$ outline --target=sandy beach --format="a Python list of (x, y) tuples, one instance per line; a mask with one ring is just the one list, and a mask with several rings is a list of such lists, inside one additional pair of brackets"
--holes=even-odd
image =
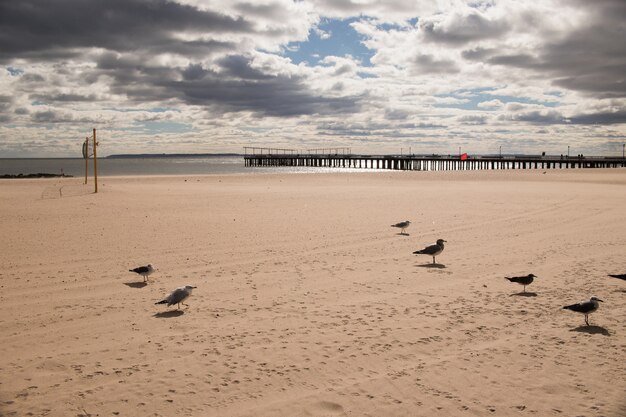
[[(613, 416), (626, 416), (626, 282), (607, 275), (626, 273), (626, 170), (604, 169), (500, 172), (395, 172), (320, 174), (141, 177), (102, 177), (98, 195), (80, 179), (0, 180), (0, 416)], [(174, 289), (187, 284), (198, 286), (182, 310), (154, 304)], [(594, 295), (604, 300), (585, 326), (584, 316), (561, 308)], [(430, 256), (411, 254), (441, 238), (448, 242), (434, 265)], [(129, 269), (149, 263), (157, 268), (147, 284)], [(539, 277), (525, 289), (503, 278), (531, 273)], [(405, 220), (413, 221), (405, 235), (389, 225)]]

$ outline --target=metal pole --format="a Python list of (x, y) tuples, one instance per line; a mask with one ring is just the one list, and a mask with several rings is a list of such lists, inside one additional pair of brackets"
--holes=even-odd
[(500, 148), (499, 154), (500, 152), (500, 160), (502, 157), (502, 146), (500, 145), (499, 150)]
[(568, 144), (568, 153), (567, 154), (569, 160), (570, 154), (570, 147)]
[(97, 145), (96, 134), (96, 130), (94, 127), (93, 132), (93, 136), (94, 166), (94, 175), (95, 189), (95, 193), (99, 192), (98, 191), (97, 172), (97, 151), (96, 153)]

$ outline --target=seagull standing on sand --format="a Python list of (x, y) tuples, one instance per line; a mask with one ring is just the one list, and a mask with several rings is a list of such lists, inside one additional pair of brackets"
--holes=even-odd
[(147, 281), (148, 276), (152, 274), (155, 270), (151, 264), (149, 264), (145, 266), (142, 266), (132, 269), (129, 270), (129, 272), (134, 272), (144, 277), (144, 282), (148, 282)]
[(192, 294), (192, 290), (198, 287), (187, 285), (186, 285), (187, 286), (177, 288), (173, 291), (166, 297), (162, 300), (155, 303), (156, 304), (167, 304), (168, 307), (175, 304), (179, 304), (178, 305), (177, 309), (180, 309), (180, 304), (187, 306), (183, 301), (187, 299)]
[(409, 227), (411, 223), (409, 220), (405, 220), (407, 221), (404, 221), (390, 226), (393, 227), (400, 228), (401, 230), (401, 234), (405, 234), (405, 229)]
[(592, 296), (589, 300), (574, 304), (562, 307), (566, 309), (583, 314), (584, 314), (587, 326), (589, 326), (588, 315), (596, 311), (599, 307), (599, 303), (604, 301), (594, 296)]
[(429, 255), (433, 257), (433, 264), (435, 264), (435, 257), (441, 253), (444, 249), (444, 243), (448, 241), (446, 241), (442, 239), (438, 239), (435, 245), (432, 245), (425, 248), (424, 249), (413, 252), (413, 254), (424, 254)]
[(524, 286), (523, 292), (525, 293), (525, 287), (533, 282), (534, 278), (538, 277), (531, 273), (526, 276), (510, 277), (504, 277), (511, 282), (514, 282)]

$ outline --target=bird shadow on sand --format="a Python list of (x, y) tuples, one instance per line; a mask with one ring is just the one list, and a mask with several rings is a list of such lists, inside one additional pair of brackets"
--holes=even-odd
[(537, 297), (538, 294), (534, 292), (518, 292), (520, 293), (515, 293), (509, 295), (511, 296), (530, 297)]
[(403, 236), (410, 236), (410, 235), (409, 233), (405, 233), (399, 232), (401, 233), (397, 233), (396, 235)]
[(153, 317), (158, 318), (171, 318), (178, 317), (184, 314), (184, 311), (180, 310), (167, 310), (169, 311), (160, 312), (153, 315)]
[(591, 334), (600, 334), (606, 336), (610, 336), (610, 332), (605, 328), (600, 326), (592, 325), (586, 326), (588, 325), (584, 325), (572, 329), (569, 331), (572, 331)]
[(126, 282), (123, 284), (131, 288), (142, 288), (146, 286), (147, 286), (147, 282)]
[(435, 263), (425, 263), (427, 264), (421, 264), (416, 266), (418, 267), (425, 268), (444, 269), (447, 267), (443, 264)]

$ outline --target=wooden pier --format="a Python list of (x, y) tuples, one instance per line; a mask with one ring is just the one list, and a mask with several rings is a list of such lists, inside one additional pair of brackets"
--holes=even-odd
[(317, 149), (302, 151), (287, 149), (246, 147), (244, 153), (245, 167), (313, 167), (391, 170), (435, 171), (458, 170), (553, 169), (590, 168), (611, 168), (626, 167), (626, 159), (622, 157), (591, 157), (541, 156), (472, 156), (462, 160), (459, 156), (441, 155), (360, 155), (352, 154), (348, 148), (331, 148), (321, 150)]

